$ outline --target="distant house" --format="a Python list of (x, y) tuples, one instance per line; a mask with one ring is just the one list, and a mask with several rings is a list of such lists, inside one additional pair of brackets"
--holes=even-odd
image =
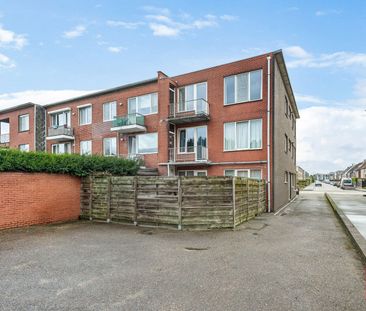
[(303, 180), (307, 179), (310, 175), (309, 173), (299, 166), (296, 166), (297, 180)]
[(359, 178), (366, 179), (366, 159), (362, 162), (360, 162), (355, 170), (356, 177), (355, 175), (355, 177)]

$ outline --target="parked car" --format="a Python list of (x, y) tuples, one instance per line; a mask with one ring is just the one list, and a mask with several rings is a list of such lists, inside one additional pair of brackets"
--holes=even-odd
[(319, 181), (315, 181), (315, 187), (321, 187), (322, 185), (323, 184)]
[(356, 187), (353, 184), (353, 183), (351, 178), (342, 178), (340, 184), (341, 189), (353, 189)]

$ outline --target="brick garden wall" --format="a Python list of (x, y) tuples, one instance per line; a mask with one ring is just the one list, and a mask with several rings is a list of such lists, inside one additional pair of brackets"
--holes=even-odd
[(7, 172), (5, 173), (0, 173), (0, 229), (13, 228), (38, 224), (42, 224), (67, 221), (79, 219), (80, 211), (80, 178), (64, 175), (37, 173), (19, 173)]

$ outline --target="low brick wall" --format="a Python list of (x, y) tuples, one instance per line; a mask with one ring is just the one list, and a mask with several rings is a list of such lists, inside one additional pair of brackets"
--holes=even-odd
[(80, 211), (80, 178), (67, 175), (62, 175), (38, 173), (21, 173), (5, 172), (0, 174), (0, 229), (20, 227), (38, 224), (42, 224), (67, 221), (79, 219)]

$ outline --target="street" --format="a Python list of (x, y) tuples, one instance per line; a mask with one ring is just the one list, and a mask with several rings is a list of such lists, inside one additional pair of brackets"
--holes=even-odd
[(315, 187), (313, 184), (305, 188), (303, 192), (304, 193), (312, 192), (321, 193), (327, 192), (335, 202), (337, 205), (358, 230), (366, 240), (366, 192), (364, 192), (353, 190), (343, 190), (329, 184), (323, 183), (321, 187)]

